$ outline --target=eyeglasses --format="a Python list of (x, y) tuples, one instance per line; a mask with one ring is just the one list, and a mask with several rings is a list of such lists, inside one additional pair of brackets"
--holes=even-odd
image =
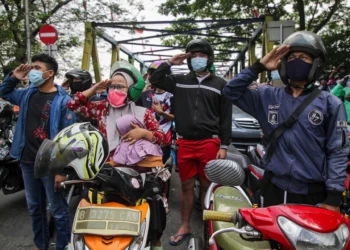
[(126, 86), (120, 85), (111, 85), (110, 84), (109, 89), (114, 90), (120, 90), (118, 91), (125, 89), (123, 88), (128, 88)]

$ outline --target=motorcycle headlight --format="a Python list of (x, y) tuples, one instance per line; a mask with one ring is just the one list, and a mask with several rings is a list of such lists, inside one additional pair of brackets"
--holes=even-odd
[(140, 227), (140, 235), (135, 237), (134, 238), (130, 246), (124, 250), (137, 250), (141, 249), (143, 241), (144, 241), (146, 225), (146, 218), (142, 223)]
[(336, 231), (329, 233), (320, 233), (305, 229), (292, 221), (284, 217), (280, 216), (278, 219), (278, 223), (280, 227), (293, 246), (297, 249), (300, 250), (324, 249), (331, 250), (344, 250), (349, 235), (349, 231), (347, 226), (343, 223)]
[[(75, 250), (90, 250), (90, 248), (85, 245), (87, 244), (85, 244), (83, 235), (74, 235), (73, 241), (74, 249)], [(68, 248), (69, 250), (71, 249), (69, 248)], [(73, 244), (69, 245), (70, 246)]]

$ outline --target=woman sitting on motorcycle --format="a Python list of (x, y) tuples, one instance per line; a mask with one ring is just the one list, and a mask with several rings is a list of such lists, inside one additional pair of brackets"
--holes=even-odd
[[(113, 74), (110, 80), (105, 80), (98, 83), (84, 92), (77, 92), (67, 104), (68, 108), (76, 113), (84, 115), (85, 117), (97, 120), (99, 129), (108, 141), (110, 152), (113, 153), (122, 140), (133, 143), (140, 139), (144, 139), (156, 144), (162, 144), (164, 140), (164, 134), (160, 128), (159, 124), (151, 112), (145, 108), (136, 106), (134, 102), (140, 97), (144, 84), (141, 74), (129, 63), (122, 61), (113, 65), (112, 70)], [(136, 125), (130, 125), (134, 128), (126, 137), (122, 138), (117, 131), (115, 124), (116, 120), (126, 114), (131, 114), (145, 125), (147, 129), (141, 128)], [(97, 92), (106, 88), (108, 93), (107, 100), (91, 102), (86, 101)]]
[[(84, 116), (88, 118), (97, 120), (98, 124), (98, 128), (102, 133), (108, 142), (110, 153), (110, 161), (115, 151), (122, 141), (132, 144), (143, 138), (152, 143), (161, 145), (164, 140), (164, 134), (161, 129), (152, 112), (142, 107), (136, 106), (134, 102), (139, 98), (144, 87), (144, 81), (140, 73), (134, 66), (124, 61), (120, 61), (115, 63), (112, 67), (112, 76), (110, 80), (105, 80), (98, 83), (89, 89), (83, 92), (77, 92), (67, 104), (68, 109)], [(144, 129), (135, 124), (130, 124), (133, 129), (128, 133), (122, 137), (116, 127), (116, 120), (121, 117), (128, 114), (132, 115), (144, 124)], [(106, 100), (93, 102), (88, 102), (88, 98), (103, 90), (107, 90), (108, 95)], [(153, 249), (162, 250), (159, 234), (159, 237), (155, 237), (152, 241)]]

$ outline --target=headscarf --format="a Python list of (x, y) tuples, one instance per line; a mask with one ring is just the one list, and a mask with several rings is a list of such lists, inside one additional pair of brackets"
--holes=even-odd
[[(106, 124), (107, 138), (109, 146), (110, 151), (115, 150), (120, 143), (120, 136), (118, 131), (116, 128), (116, 120), (124, 115), (129, 114), (133, 115), (137, 119), (143, 123), (146, 110), (146, 108), (140, 107), (135, 105), (135, 103), (130, 101), (124, 106), (120, 108), (115, 108), (110, 105), (108, 115), (106, 120)], [(127, 83), (128, 88), (134, 84), (134, 81), (130, 75), (121, 71), (117, 71), (113, 74), (112, 79), (116, 75), (120, 75), (124, 77)]]

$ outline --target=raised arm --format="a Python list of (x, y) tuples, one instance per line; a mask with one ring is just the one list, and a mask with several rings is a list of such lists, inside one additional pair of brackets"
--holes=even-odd
[(16, 85), (21, 81), (26, 80), (26, 77), (30, 70), (31, 70), (31, 66), (28, 64), (21, 64), (20, 66), (16, 68), (12, 74), (11, 73), (6, 76), (4, 80), (0, 86), (0, 98), (2, 98), (7, 101), (18, 106), (24, 95), (26, 93), (27, 89), (15, 89)]
[(257, 79), (259, 74), (266, 70), (275, 70), (279, 67), (281, 60), (289, 51), (289, 46), (283, 46), (281, 47), (276, 47), (259, 62), (257, 62), (250, 67), (244, 70), (236, 76), (224, 87), (223, 91), (224, 95), (228, 98), (235, 104), (244, 111), (257, 118), (259, 114), (260, 106), (260, 96), (258, 90), (249, 89), (248, 87), (253, 81)]
[(67, 104), (68, 109), (74, 112), (75, 113), (80, 114), (88, 118), (94, 119), (98, 119), (98, 115), (96, 111), (104, 108), (103, 105), (106, 105), (106, 101), (87, 102), (89, 98), (96, 94), (96, 92), (102, 89), (106, 89), (110, 84), (111, 80), (105, 80), (103, 81), (98, 83), (89, 89), (83, 92), (77, 92)]
[(181, 65), (185, 59), (186, 60), (190, 55), (190, 53), (186, 53), (188, 54), (179, 54), (172, 57), (167, 61), (161, 64), (155, 71), (152, 75), (150, 79), (149, 79), (152, 85), (156, 87), (164, 90), (173, 94), (174, 94), (175, 90), (176, 81), (175, 76), (171, 74), (171, 70), (170, 69), (172, 65)]

